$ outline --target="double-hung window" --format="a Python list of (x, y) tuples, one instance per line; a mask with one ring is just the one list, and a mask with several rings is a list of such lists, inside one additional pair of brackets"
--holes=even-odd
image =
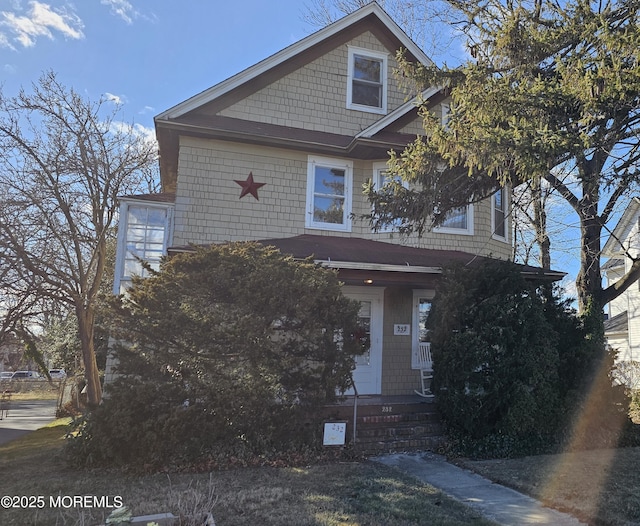
[(348, 67), (347, 108), (357, 110), (383, 114), (387, 113), (387, 54), (349, 46)]
[(306, 227), (347, 232), (351, 230), (351, 204), (353, 168), (352, 162), (342, 160), (318, 157), (309, 157), (308, 165), (306, 220)]
[(506, 193), (504, 188), (500, 188), (492, 197), (492, 228), (493, 236), (506, 241), (507, 236), (506, 223)]
[[(392, 176), (388, 171), (387, 163), (373, 163), (373, 175), (374, 189), (378, 192), (389, 182), (396, 181), (402, 184), (406, 188), (408, 188), (408, 183), (402, 180), (402, 178), (398, 176)], [(401, 225), (401, 220), (399, 219), (381, 228), (380, 231), (385, 232), (390, 232), (396, 230)]]
[(465, 206), (453, 209), (449, 211), (441, 225), (434, 230), (438, 232), (451, 233), (457, 234), (472, 235), (474, 227), (473, 216), (473, 205), (471, 204)]

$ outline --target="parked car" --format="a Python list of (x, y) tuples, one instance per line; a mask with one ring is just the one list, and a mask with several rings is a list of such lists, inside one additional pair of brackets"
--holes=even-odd
[(66, 378), (67, 375), (65, 370), (63, 369), (50, 369), (49, 372), (50, 377), (54, 380), (58, 379), (62, 379)]
[(0, 381), (5, 380), (10, 380), (12, 377), (14, 373), (13, 371), (4, 371), (0, 372)]
[(19, 379), (40, 379), (42, 378), (40, 374), (36, 371), (17, 371), (15, 372), (14, 372), (11, 378), (12, 380)]

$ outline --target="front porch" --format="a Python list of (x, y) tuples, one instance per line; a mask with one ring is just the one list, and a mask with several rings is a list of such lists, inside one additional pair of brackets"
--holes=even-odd
[(372, 454), (422, 450), (435, 450), (443, 443), (444, 437), (442, 424), (433, 399), (412, 395), (383, 396), (379, 395), (359, 395), (358, 397), (348, 396), (341, 402), (326, 407), (327, 421), (347, 421), (347, 444), (363, 454)]

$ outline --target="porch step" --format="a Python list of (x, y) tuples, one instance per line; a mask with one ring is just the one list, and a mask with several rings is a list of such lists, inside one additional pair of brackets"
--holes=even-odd
[[(356, 436), (354, 448), (365, 454), (374, 454), (418, 450), (435, 450), (444, 442), (443, 424), (432, 400), (424, 401), (415, 397), (372, 397), (358, 400), (356, 423)], [(342, 404), (328, 408), (330, 417), (347, 422), (347, 436), (349, 443), (353, 443), (353, 398)]]

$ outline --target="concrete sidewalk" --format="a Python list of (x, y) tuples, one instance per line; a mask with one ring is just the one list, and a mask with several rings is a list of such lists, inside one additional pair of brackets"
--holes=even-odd
[(577, 526), (585, 524), (570, 515), (545, 507), (539, 502), (512, 489), (496, 484), (481, 476), (447, 462), (443, 456), (428, 452), (413, 454), (394, 454), (375, 457), (370, 460), (395, 467), (441, 490), (446, 494), (466, 504), (485, 517), (505, 526), (540, 525), (559, 526)]
[(56, 400), (34, 400), (32, 401), (11, 401), (9, 407), (8, 414), (0, 420), (0, 445), (4, 444), (21, 436), (42, 427), (55, 420), (55, 416), (57, 403)]

